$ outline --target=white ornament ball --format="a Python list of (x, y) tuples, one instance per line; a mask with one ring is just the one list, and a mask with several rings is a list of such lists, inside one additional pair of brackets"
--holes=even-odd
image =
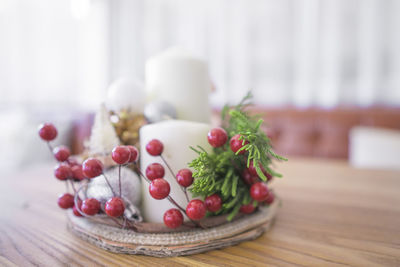
[[(136, 173), (130, 169), (126, 167), (121, 167), (121, 186), (122, 198), (127, 201), (126, 208), (124, 213), (127, 218), (137, 221), (141, 221), (142, 219), (141, 213), (139, 208), (141, 200), (141, 183), (140, 179)], [(90, 180), (86, 193), (88, 198), (95, 198), (100, 201), (103, 208), (106, 201), (113, 197), (113, 194), (108, 185), (104, 177), (102, 175)], [(115, 193), (119, 196), (119, 182), (118, 167), (113, 167), (105, 172), (105, 176), (106, 175)]]
[(108, 109), (117, 112), (123, 109), (129, 109), (134, 112), (142, 113), (144, 108), (145, 102), (145, 94), (144, 87), (143, 83), (133, 79), (127, 78), (119, 78), (110, 85), (108, 89), (106, 101), (106, 105)]

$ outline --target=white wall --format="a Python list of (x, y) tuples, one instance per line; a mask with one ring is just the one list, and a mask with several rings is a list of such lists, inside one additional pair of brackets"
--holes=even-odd
[(210, 73), (218, 90), (212, 98), (213, 105), (221, 105), (227, 101), (236, 102), (251, 87), (259, 104), (269, 105), (292, 104), (300, 106), (316, 105), (330, 107), (340, 104), (357, 104), (362, 105), (379, 104), (400, 105), (400, 7), (400, 0), (251, 0), (70, 0), (55, 1), (51, 0), (1, 0), (0, 8), (0, 107), (18, 105), (40, 107), (78, 106), (82, 108), (94, 108), (104, 97), (106, 88), (110, 81), (121, 75), (132, 75), (143, 79), (144, 63), (146, 58), (172, 45), (180, 45), (207, 59), (210, 64)]
[(209, 60), (210, 72), (219, 91), (212, 99), (214, 104), (220, 105), (227, 101), (237, 101), (249, 88), (253, 89), (258, 103), (267, 105), (293, 104), (301, 107), (312, 105), (330, 107), (340, 104), (351, 104), (364, 105), (379, 104), (400, 105), (400, 1), (392, 0), (254, 0), (205, 0), (201, 1), (187, 0), (119, 0), (111, 2), (112, 36), (111, 44), (112, 58), (111, 77), (116, 78), (119, 74), (133, 73), (143, 78), (143, 65), (146, 58), (172, 45), (180, 45)]
[[(109, 82), (109, 17), (109, 8), (108, 1), (98, 0), (93, 1), (77, 0), (64, 0), (60, 1), (48, 0), (31, 1), (27, 0), (0, 0), (0, 108), (20, 106), (38, 109), (44, 108), (48, 110), (55, 109), (61, 106), (88, 107), (95, 107), (104, 96), (106, 88)], [(85, 2), (90, 4), (85, 9)]]

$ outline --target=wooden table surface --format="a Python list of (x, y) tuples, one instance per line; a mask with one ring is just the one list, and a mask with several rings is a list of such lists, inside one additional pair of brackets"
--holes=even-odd
[(344, 161), (292, 159), (287, 163), (278, 165), (279, 169), (286, 177), (273, 181), (274, 188), (284, 201), (275, 224), (271, 230), (256, 240), (228, 248), (191, 256), (170, 258), (154, 258), (145, 256), (119, 255), (104, 251), (77, 238), (67, 230), (65, 212), (57, 207), (56, 201), (59, 193), (63, 193), (64, 185), (52, 178), (52, 165), (38, 166), (14, 175), (0, 176), (0, 266), (57, 266), (61, 265), (80, 266), (205, 266), (237, 266), (264, 266), (268, 265), (285, 266), (301, 265), (312, 266), (350, 265), (355, 266), (400, 266), (400, 172), (371, 170), (359, 170), (351, 168)]

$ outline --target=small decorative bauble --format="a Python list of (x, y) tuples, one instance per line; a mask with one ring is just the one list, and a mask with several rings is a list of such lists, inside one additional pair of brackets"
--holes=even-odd
[[(142, 221), (142, 217), (139, 209), (141, 197), (141, 183), (139, 178), (137, 174), (133, 171), (127, 167), (121, 167), (121, 183), (122, 197), (126, 203), (126, 206), (124, 214), (127, 218), (133, 221)], [(91, 180), (88, 186), (87, 193), (87, 198), (95, 198), (101, 202), (103, 207), (108, 200), (113, 197), (113, 195), (104, 177), (100, 176)], [(114, 167), (104, 172), (106, 175), (115, 193), (119, 195), (118, 167)]]
[(155, 101), (146, 105), (144, 109), (144, 115), (148, 122), (153, 123), (165, 120), (172, 119), (177, 119), (176, 108), (169, 103), (164, 101)]
[(117, 112), (121, 110), (129, 110), (138, 113), (142, 113), (144, 108), (145, 100), (145, 94), (144, 87), (143, 83), (133, 79), (125, 78), (120, 78), (116, 80), (109, 86), (107, 94), (106, 105), (108, 109)]
[(142, 126), (146, 124), (146, 120), (143, 115), (144, 114), (132, 112), (125, 109), (118, 112), (111, 112), (111, 120), (113, 124), (118, 137), (121, 141), (121, 144), (126, 145), (134, 145), (139, 146), (139, 130)]

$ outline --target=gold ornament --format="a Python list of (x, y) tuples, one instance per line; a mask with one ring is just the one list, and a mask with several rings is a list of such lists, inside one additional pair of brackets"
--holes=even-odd
[(125, 109), (118, 112), (110, 111), (110, 118), (115, 128), (118, 137), (123, 145), (133, 145), (140, 148), (139, 139), (139, 130), (143, 125), (147, 124), (145, 117), (142, 114)]

